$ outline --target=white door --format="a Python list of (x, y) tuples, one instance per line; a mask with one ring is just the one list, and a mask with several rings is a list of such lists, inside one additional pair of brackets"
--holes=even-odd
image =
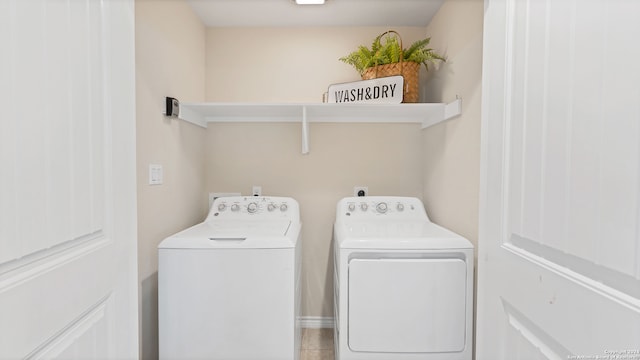
[(37, 358), (91, 359), (102, 358), (134, 358), (138, 357), (137, 334), (136, 236), (135, 169), (134, 10), (132, 0), (0, 0), (0, 359)]
[(640, 359), (640, 65), (640, 2), (633, 0), (487, 0), (485, 6), (483, 96), (481, 214), (480, 224), (477, 359)]

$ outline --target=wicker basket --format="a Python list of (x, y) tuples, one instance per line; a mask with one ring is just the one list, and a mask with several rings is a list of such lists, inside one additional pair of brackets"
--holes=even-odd
[[(399, 63), (394, 63), (382, 65), (377, 65), (366, 69), (362, 74), (362, 79), (366, 80), (384, 77), (402, 75), (404, 80), (403, 103), (417, 103), (419, 95), (418, 77), (420, 68), (420, 64), (415, 62), (404, 62), (401, 51)], [(403, 49), (402, 40), (399, 34), (392, 30), (390, 30), (380, 35), (380, 37), (384, 36), (385, 34), (392, 33), (397, 36), (400, 44), (400, 48)]]

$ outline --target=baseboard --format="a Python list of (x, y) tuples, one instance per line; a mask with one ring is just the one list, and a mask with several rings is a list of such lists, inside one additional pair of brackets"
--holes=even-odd
[(299, 323), (302, 328), (334, 328), (334, 317), (326, 317), (306, 316), (297, 318)]

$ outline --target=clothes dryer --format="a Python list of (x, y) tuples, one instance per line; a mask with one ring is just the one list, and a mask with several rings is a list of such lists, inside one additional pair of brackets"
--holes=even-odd
[(334, 272), (335, 348), (337, 360), (418, 360), (466, 360), (472, 358), (473, 280), (473, 246), (467, 239), (429, 221), (421, 201), (417, 198), (369, 196), (346, 198), (338, 202), (334, 234)]
[(280, 197), (223, 197), (215, 200), (205, 221), (165, 239), (158, 247), (159, 257), (159, 359), (242, 359), (246, 360), (267, 359), (279, 360), (300, 358), (300, 330), (297, 319), (300, 313), (300, 262), (301, 250), (299, 206), (295, 199)]

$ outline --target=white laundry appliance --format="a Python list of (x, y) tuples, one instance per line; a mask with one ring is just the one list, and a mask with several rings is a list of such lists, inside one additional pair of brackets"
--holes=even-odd
[(338, 203), (334, 231), (334, 276), (335, 346), (336, 360), (407, 360), (411, 359), (434, 360), (470, 360), (472, 356), (473, 286), (473, 246), (467, 239), (429, 221), (422, 202), (417, 198), (368, 196), (345, 198)]
[(264, 360), (269, 359), (278, 360), (299, 359), (301, 332), (297, 321), (300, 313), (300, 286), (301, 226), (298, 203), (293, 198), (277, 197), (223, 197), (215, 200), (205, 221), (165, 239), (158, 245), (159, 259), (158, 291), (159, 295), (159, 359)]

